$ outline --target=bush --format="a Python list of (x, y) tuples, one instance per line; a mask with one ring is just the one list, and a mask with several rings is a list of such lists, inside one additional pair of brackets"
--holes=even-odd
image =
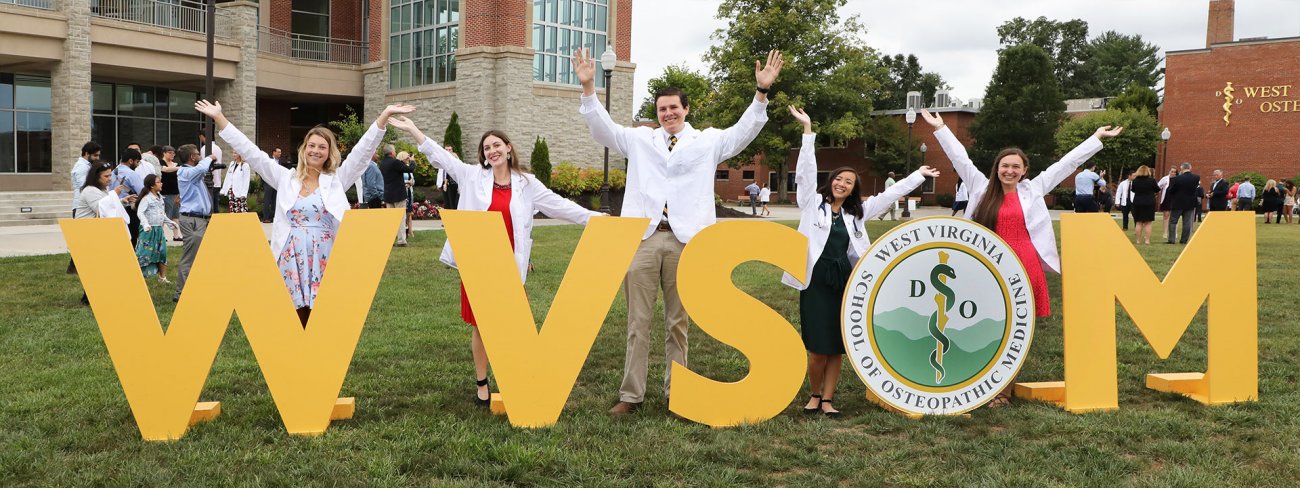
[(1241, 181), (1245, 178), (1249, 178), (1252, 184), (1256, 189), (1258, 199), (1268, 178), (1261, 174), (1256, 172), (1240, 172), (1229, 177), (1229, 182), (1236, 183)]
[(417, 146), (405, 141), (398, 141), (393, 144), (399, 153), (405, 151), (412, 155), (415, 160), (415, 186), (433, 187), (436, 183), (437, 170), (428, 160), (423, 153), (419, 151)]
[(552, 170), (549, 157), (549, 149), (545, 140), (539, 136), (536, 140), (530, 160), (531, 168), (533, 173), (543, 185), (550, 186), (551, 172)]
[(1054, 207), (1065, 210), (1073, 210), (1074, 195), (1075, 193), (1073, 188), (1067, 187), (1059, 187), (1052, 190), (1049, 194), (1055, 197), (1055, 203)]
[(556, 165), (552, 171), (550, 179), (551, 183), (549, 186), (552, 190), (563, 195), (570, 196), (574, 196), (582, 192), (582, 176), (581, 171), (575, 164), (568, 162), (562, 162)]
[(951, 208), (955, 200), (955, 196), (951, 194), (945, 194), (947, 193), (935, 195), (937, 205), (947, 208)]
[[(622, 189), (626, 187), (626, 180), (627, 176), (625, 171), (617, 169), (611, 169), (609, 175), (609, 182), (611, 189)], [(1300, 182), (1300, 179), (1296, 180)]]

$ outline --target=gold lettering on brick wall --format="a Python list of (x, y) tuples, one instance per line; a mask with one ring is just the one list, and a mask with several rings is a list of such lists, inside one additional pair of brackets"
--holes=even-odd
[[(1266, 114), (1287, 113), (1293, 113), (1300, 112), (1300, 98), (1283, 100), (1275, 99), (1292, 97), (1293, 84), (1279, 85), (1254, 85), (1234, 88), (1234, 82), (1226, 82), (1225, 88), (1215, 93), (1215, 97), (1223, 100), (1222, 108), (1224, 112), (1223, 119), (1225, 123), (1225, 127), (1230, 125), (1233, 113), (1232, 106), (1237, 105), (1244, 105), (1247, 100), (1262, 99), (1259, 104), (1259, 111)], [(1240, 99), (1236, 97), (1237, 93), (1244, 94)]]

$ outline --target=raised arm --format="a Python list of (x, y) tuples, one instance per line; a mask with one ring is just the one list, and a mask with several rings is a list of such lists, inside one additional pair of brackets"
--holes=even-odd
[(394, 104), (385, 108), (376, 120), (353, 148), (338, 170), (340, 180), (344, 188), (354, 185), (361, 177), (368, 166), (368, 162), (383, 140), (388, 125), (393, 117), (414, 112), (416, 108), (410, 105)]
[(745, 149), (757, 136), (769, 118), (766, 113), (768, 101), (767, 93), (778, 77), (783, 65), (783, 58), (780, 51), (773, 50), (769, 52), (766, 65), (762, 65), (759, 61), (755, 61), (756, 94), (753, 100), (736, 124), (724, 130), (722, 140), (716, 160), (726, 160), (735, 156)]
[(278, 188), (282, 180), (292, 177), (292, 171), (279, 165), (257, 146), (232, 124), (228, 120), (224, 115), (219, 102), (209, 102), (205, 100), (200, 100), (195, 103), (195, 109), (201, 113), (213, 119), (218, 131), (218, 136), (228, 144), (236, 153), (240, 155), (253, 171), (257, 172), (263, 180)]
[(560, 219), (579, 224), (586, 225), (590, 217), (603, 215), (605, 214), (588, 210), (567, 199), (556, 194), (533, 176), (529, 174), (526, 179), (527, 189), (535, 207), (540, 211), (550, 217)]
[(1103, 126), (1097, 129), (1094, 135), (1086, 140), (1029, 182), (1032, 187), (1041, 194), (1048, 193), (1073, 173), (1080, 166), (1103, 148), (1101, 139), (1117, 136), (1123, 131), (1122, 127)]
[(395, 116), (389, 119), (389, 124), (398, 129), (406, 132), (416, 141), (418, 148), (435, 168), (449, 172), (451, 177), (458, 182), (467, 182), (473, 173), (480, 170), (479, 166), (464, 163), (454, 154), (424, 135), (412, 121), (405, 117)]
[(803, 109), (797, 109), (793, 106), (789, 107), (792, 116), (802, 124), (803, 132), (800, 151), (797, 161), (795, 176), (797, 204), (802, 209), (821, 204), (821, 196), (817, 191), (816, 177), (817, 173), (817, 163), (815, 153), (815, 134), (812, 130), (812, 124), (810, 118)]
[(596, 62), (591, 58), (588, 50), (580, 49), (575, 51), (571, 61), (574, 71), (583, 87), (579, 113), (584, 118), (593, 138), (598, 143), (613, 150), (618, 154), (627, 157), (629, 150), (628, 133), (631, 129), (622, 126), (614, 122), (596, 96), (594, 80), (596, 69)]
[(954, 170), (966, 184), (968, 189), (982, 188), (987, 185), (988, 179), (971, 161), (965, 147), (957, 139), (947, 127), (939, 115), (930, 113), (926, 108), (921, 111), (922, 118), (935, 129), (935, 135), (945, 153), (952, 163)]
[(911, 174), (891, 186), (881, 193), (867, 198), (863, 203), (863, 219), (873, 218), (889, 210), (892, 205), (924, 183), (926, 177), (938, 177), (941, 172), (929, 166), (922, 166)]

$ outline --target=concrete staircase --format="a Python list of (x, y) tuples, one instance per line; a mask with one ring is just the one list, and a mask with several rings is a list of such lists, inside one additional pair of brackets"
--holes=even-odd
[(68, 191), (46, 191), (42, 192), (0, 192), (0, 227), (57, 224), (57, 219), (71, 218), (72, 214), (71, 208), (72, 193)]

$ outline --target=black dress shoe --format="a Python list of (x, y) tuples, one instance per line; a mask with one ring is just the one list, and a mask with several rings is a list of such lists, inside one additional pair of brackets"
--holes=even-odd
[(809, 408), (810, 407), (804, 407), (802, 412), (806, 415), (811, 415), (815, 414), (820, 411), (821, 395), (811, 395), (812, 398), (818, 399), (817, 406)]
[[(490, 406), (491, 398), (491, 393), (489, 388), (488, 398), (484, 399), (479, 397), (476, 388), (476, 392), (474, 397), (476, 405), (484, 407)], [(479, 387), (484, 387), (489, 385), (488, 378), (485, 377), (476, 381), (476, 386)]]

